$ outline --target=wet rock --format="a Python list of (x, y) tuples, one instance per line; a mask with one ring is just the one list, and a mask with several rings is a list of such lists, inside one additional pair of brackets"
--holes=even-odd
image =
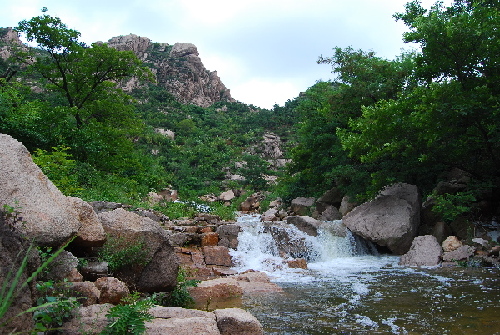
[(284, 225), (273, 224), (271, 225), (265, 225), (264, 229), (264, 233), (270, 233), (276, 243), (277, 251), (280, 253), (276, 256), (299, 258), (304, 258), (308, 259), (310, 252), (310, 247), (303, 234), (297, 233)]
[(205, 258), (205, 264), (210, 265), (228, 266), (228, 267), (232, 266), (232, 259), (229, 253), (229, 249), (227, 247), (219, 246), (208, 246), (202, 248)]
[(299, 259), (287, 260), (286, 259), (286, 264), (287, 264), (289, 268), (296, 268), (307, 269), (307, 263), (305, 259), (303, 258), (297, 258)]
[(317, 236), (318, 234), (318, 228), (321, 226), (322, 222), (311, 217), (307, 216), (290, 216), (288, 217), (287, 218), (287, 223), (296, 226), (298, 229), (311, 236)]
[(442, 249), (437, 240), (434, 236), (430, 235), (423, 236), (419, 236), (414, 239), (412, 245), (410, 249), (406, 254), (402, 255), (399, 264), (406, 266), (436, 266), (440, 264), (442, 253)]
[(248, 312), (242, 309), (238, 308), (228, 308), (224, 309), (215, 310), (214, 312), (216, 316), (218, 328), (219, 328), (221, 335), (233, 335), (238, 334), (253, 335), (264, 334), (262, 326), (258, 320), (252, 315)]
[(218, 245), (227, 247), (232, 249), (236, 249), (238, 245), (238, 235), (241, 230), (241, 227), (235, 224), (226, 224), (218, 226), (216, 231), (219, 236), (219, 241)]

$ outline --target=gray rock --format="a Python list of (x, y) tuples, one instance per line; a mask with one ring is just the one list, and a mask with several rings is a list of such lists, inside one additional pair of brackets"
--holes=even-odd
[(435, 236), (429, 235), (415, 237), (413, 241), (410, 250), (406, 254), (402, 255), (399, 264), (407, 266), (436, 266), (440, 263), (443, 252), (441, 247), (437, 240)]
[(236, 249), (238, 245), (238, 235), (241, 230), (241, 227), (235, 224), (227, 224), (218, 226), (216, 231), (219, 236), (219, 241), (218, 245), (233, 249)]
[(195, 334), (214, 335), (219, 335), (221, 334), (214, 319), (203, 317), (191, 317), (187, 318), (174, 318), (166, 319), (158, 318), (146, 323), (146, 334), (151, 335), (191, 335)]
[(30, 153), (22, 144), (8, 135), (0, 134), (0, 204), (17, 208), (24, 224), (17, 223), (18, 229), (30, 239), (35, 239), (38, 245), (47, 246), (60, 246), (73, 236), (77, 234), (82, 225), (78, 217), (78, 212), (73, 208), (72, 204), (43, 173), (39, 167), (32, 161)]
[(311, 217), (307, 216), (290, 216), (288, 217), (287, 218), (287, 223), (296, 226), (298, 229), (311, 236), (317, 236), (318, 234), (318, 228), (321, 226), (322, 222)]
[(298, 216), (304, 216), (309, 214), (312, 206), (315, 204), (315, 198), (309, 197), (311, 198), (299, 197), (292, 200), (290, 208), (293, 213)]
[(147, 292), (162, 291), (167, 291), (175, 288), (178, 268), (178, 262), (173, 248), (169, 241), (169, 235), (159, 224), (149, 218), (140, 216), (134, 213), (126, 211), (121, 207), (110, 212), (104, 212), (99, 214), (103, 227), (106, 233), (116, 238), (120, 238), (131, 243), (144, 242), (147, 249), (146, 259), (148, 262), (145, 266), (136, 268), (125, 269), (119, 278), (127, 283), (135, 286), (138, 290)]
[(347, 214), (343, 219), (344, 224), (354, 233), (381, 246), (387, 246), (394, 254), (405, 254), (410, 248), (413, 240), (416, 235), (420, 220), (420, 197), (416, 186), (405, 184), (397, 184), (390, 187), (386, 188), (378, 197), (357, 207)]
[(254, 316), (248, 312), (242, 309), (238, 308), (227, 308), (225, 309), (219, 309), (214, 311), (217, 319), (217, 324), (220, 331), (221, 335), (253, 335), (264, 334), (262, 326), (258, 320)]
[(466, 260), (474, 255), (475, 248), (471, 246), (465, 245), (463, 245), (452, 251), (444, 252), (443, 255), (443, 261), (449, 262), (454, 261)]

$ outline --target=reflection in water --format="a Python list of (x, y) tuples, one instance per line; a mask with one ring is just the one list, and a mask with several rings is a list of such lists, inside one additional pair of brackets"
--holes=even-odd
[(359, 252), (355, 246), (343, 247), (347, 254), (342, 254), (332, 243), (343, 243), (353, 237), (348, 234), (340, 240), (337, 235), (327, 239), (322, 233), (319, 238), (305, 237), (314, 250), (307, 270), (288, 269), (269, 236), (256, 217), (244, 216), (240, 221), (245, 230), (240, 236), (241, 248), (233, 255), (238, 261), (238, 270), (251, 268), (267, 272), (284, 289), (284, 293), (267, 296), (246, 297), (243, 302), (246, 309), (256, 316), (264, 326), (265, 334), (500, 334), (500, 299), (499, 270), (491, 268), (407, 268), (398, 266), (399, 257), (366, 255), (356, 256)]

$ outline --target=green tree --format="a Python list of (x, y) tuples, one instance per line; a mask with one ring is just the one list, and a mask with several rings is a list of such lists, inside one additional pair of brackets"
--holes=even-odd
[(395, 14), (396, 18), (404, 21), (412, 31), (405, 34), (405, 41), (420, 43), (423, 52), (416, 54), (414, 76), (418, 86), (405, 90), (398, 96), (363, 108), (362, 117), (350, 121), (350, 128), (339, 131), (344, 148), (364, 163), (376, 164), (378, 170), (372, 174), (372, 185), (380, 187), (395, 181), (403, 181), (415, 183), (428, 192), (443, 173), (455, 166), (466, 171), (478, 181), (499, 185), (500, 141), (498, 47), (498, 28), (500, 24), (499, 6), (497, 2), (485, 1), (458, 1), (446, 8), (440, 2), (427, 11), (416, 0), (407, 4), (405, 13)]

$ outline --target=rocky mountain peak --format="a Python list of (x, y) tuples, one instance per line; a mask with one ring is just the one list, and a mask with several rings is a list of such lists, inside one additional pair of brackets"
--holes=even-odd
[(136, 54), (138, 58), (143, 59), (147, 56), (146, 51), (151, 45), (151, 40), (146, 37), (141, 37), (137, 35), (133, 34), (128, 34), (130, 35), (114, 37), (107, 42), (109, 46), (121, 51), (132, 51)]
[[(113, 37), (108, 41), (108, 45), (119, 50), (131, 50), (142, 60), (146, 63), (149, 63), (152, 70), (156, 77), (157, 85), (162, 86), (175, 96), (182, 103), (190, 103), (203, 107), (207, 107), (218, 101), (234, 101), (231, 96), (229, 91), (222, 82), (216, 71), (210, 71), (206, 69), (201, 60), (196, 46), (191, 43), (176, 43), (173, 45), (166, 43), (154, 43), (148, 38), (138, 36), (134, 34), (130, 34), (125, 36)], [(131, 90), (137, 87), (138, 83), (133, 79), (124, 85), (125, 90)]]

